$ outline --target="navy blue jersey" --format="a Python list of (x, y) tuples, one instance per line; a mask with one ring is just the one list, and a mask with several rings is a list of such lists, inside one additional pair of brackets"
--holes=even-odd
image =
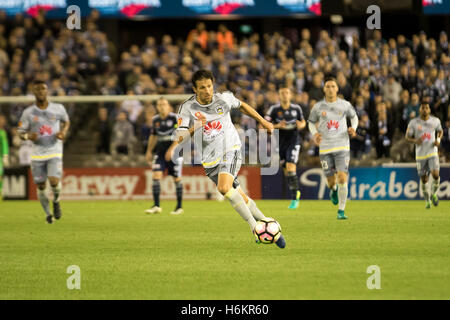
[(271, 122), (274, 124), (278, 124), (284, 120), (286, 124), (285, 128), (279, 128), (279, 135), (280, 145), (294, 143), (294, 141), (299, 141), (300, 137), (299, 131), (297, 128), (297, 120), (300, 121), (304, 120), (303, 112), (300, 106), (296, 104), (290, 104), (289, 108), (287, 109), (282, 108), (280, 104), (277, 104), (270, 107), (265, 117), (266, 120)]
[(170, 113), (166, 118), (162, 119), (160, 115), (158, 114), (153, 117), (152, 124), (151, 135), (156, 135), (158, 139), (155, 149), (155, 153), (165, 153), (172, 143), (172, 136), (173, 132), (177, 129), (177, 117), (175, 113)]

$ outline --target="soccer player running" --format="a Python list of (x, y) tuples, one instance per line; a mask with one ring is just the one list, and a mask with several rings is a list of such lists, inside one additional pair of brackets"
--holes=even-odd
[[(241, 143), (238, 133), (231, 120), (230, 113), (232, 109), (238, 109), (243, 113), (253, 118), (260, 123), (262, 127), (272, 133), (273, 125), (262, 117), (250, 106), (246, 103), (237, 99), (231, 92), (214, 93), (214, 76), (209, 70), (197, 70), (192, 77), (192, 84), (195, 95), (184, 102), (179, 109), (178, 128), (176, 132), (177, 139), (180, 143), (198, 130), (201, 130), (202, 142), (202, 163), (206, 174), (216, 185), (218, 190), (229, 201), (232, 206), (249, 225), (253, 233), (257, 221), (265, 218), (252, 199), (247, 196), (239, 186), (237, 175), (240, 169), (242, 161), (241, 148)], [(282, 234), (276, 243), (278, 247), (285, 248), (286, 242)]]
[[(350, 149), (349, 136), (355, 137), (358, 123), (358, 118), (354, 109), (348, 101), (338, 98), (337, 94), (339, 90), (336, 79), (332, 77), (327, 77), (324, 82), (323, 90), (325, 95), (324, 99), (316, 103), (311, 110), (308, 122), (308, 126), (313, 138), (314, 143), (319, 146), (319, 156), (330, 190), (330, 199), (335, 206), (339, 203), (337, 219), (347, 219), (345, 213), (345, 209), (348, 192), (348, 170), (350, 158)], [(351, 127), (347, 129), (347, 118), (351, 118)]]
[(3, 166), (7, 167), (9, 164), (9, 147), (7, 133), (5, 129), (4, 128), (6, 124), (6, 119), (4, 115), (0, 115), (0, 201), (2, 200), (3, 194), (2, 192), (3, 188), (3, 177), (4, 171)]
[(178, 144), (176, 141), (172, 141), (173, 134), (177, 127), (177, 115), (169, 110), (171, 107), (167, 99), (161, 98), (157, 102), (157, 107), (158, 114), (153, 117), (152, 124), (152, 128), (146, 153), (146, 160), (152, 167), (153, 173), (152, 177), (153, 181), (152, 189), (153, 193), (154, 203), (153, 207), (147, 210), (146, 213), (161, 213), (162, 209), (160, 206), (160, 181), (166, 168), (168, 172), (174, 179), (176, 187), (177, 207), (170, 213), (176, 215), (184, 213), (182, 206), (182, 197), (183, 187), (181, 179), (183, 158), (179, 157), (172, 162), (172, 155), (175, 148)]
[(282, 164), (284, 173), (287, 178), (288, 187), (291, 192), (292, 199), (288, 209), (298, 209), (301, 194), (299, 186), (299, 180), (297, 174), (297, 163), (301, 144), (299, 130), (303, 129), (306, 125), (302, 110), (299, 105), (291, 103), (292, 94), (290, 88), (286, 87), (281, 87), (278, 92), (279, 93), (280, 103), (270, 107), (264, 119), (274, 123), (274, 129), (279, 129), (279, 151), (280, 161)]
[(411, 120), (408, 125), (406, 133), (406, 140), (415, 144), (415, 151), (418, 174), (421, 180), (421, 185), (426, 205), (426, 210), (431, 208), (428, 180), (431, 171), (431, 173), (433, 180), (431, 186), (431, 200), (434, 206), (437, 206), (439, 201), (437, 195), (440, 183), (438, 149), (443, 133), (443, 129), (440, 120), (436, 117), (430, 115), (431, 111), (429, 104), (426, 102), (422, 102), (419, 109), (419, 116)]
[[(60, 219), (62, 214), (59, 199), (61, 190), (60, 181), (62, 174), (63, 142), (67, 134), (70, 124), (69, 118), (67, 112), (62, 104), (52, 103), (47, 100), (48, 88), (44, 81), (37, 80), (33, 82), (32, 90), (35, 97), (35, 103), (24, 110), (21, 116), (18, 129), (19, 135), (22, 140), (29, 140), (33, 142), (33, 146), (31, 158), (31, 169), (34, 181), (37, 186), (37, 192), (39, 200), (46, 214), (46, 220), (50, 225), (53, 221), (53, 218)], [(49, 200), (46, 194), (46, 182), (48, 178), (53, 194), (53, 217), (50, 212), (50, 207)]]

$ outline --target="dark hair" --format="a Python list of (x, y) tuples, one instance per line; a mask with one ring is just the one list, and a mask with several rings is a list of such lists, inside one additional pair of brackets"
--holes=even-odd
[(192, 83), (193, 87), (196, 87), (196, 81), (203, 79), (211, 79), (211, 80), (214, 84), (214, 76), (212, 72), (208, 70), (204, 69), (200, 69), (193, 74), (192, 79)]
[(33, 85), (46, 84), (45, 81), (39, 79), (35, 79), (33, 82)]
[(338, 85), (337, 79), (335, 77), (331, 76), (327, 76), (326, 78), (325, 76), (324, 83), (324, 84), (329, 81), (333, 81), (337, 84), (335, 85)]

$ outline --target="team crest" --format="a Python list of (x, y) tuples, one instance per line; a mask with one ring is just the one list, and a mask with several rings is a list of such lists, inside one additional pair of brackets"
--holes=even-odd
[(156, 122), (155, 125), (156, 128), (159, 128), (160, 127), (160, 123), (158, 122)]
[(219, 106), (215, 109), (217, 114), (222, 115), (223, 115), (224, 112), (223, 107)]
[(327, 115), (326, 111), (322, 111), (321, 115), (324, 117)]
[(420, 124), (418, 127), (419, 132), (421, 129), (422, 131), (422, 126)]
[(33, 122), (38, 122), (39, 121), (39, 117), (38, 116), (34, 116), (33, 118)]
[(284, 112), (280, 111), (277, 113), (278, 117), (282, 117), (283, 113)]
[(178, 126), (181, 126), (182, 122), (182, 118), (178, 118)]

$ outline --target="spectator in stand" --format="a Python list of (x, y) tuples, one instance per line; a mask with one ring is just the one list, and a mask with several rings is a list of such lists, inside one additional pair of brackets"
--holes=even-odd
[(397, 114), (396, 118), (398, 119), (397, 126), (398, 124), (401, 132), (405, 132), (406, 131), (407, 123), (406, 109), (407, 109), (410, 102), (410, 95), (408, 90), (404, 89), (401, 94), (400, 97), (400, 102), (397, 109)]
[[(130, 121), (133, 126), (134, 130), (136, 130), (136, 123), (138, 118), (143, 110), (143, 107), (140, 101), (136, 99), (131, 99), (133, 100), (126, 100), (121, 103), (120, 111), (125, 111), (128, 116), (128, 120)], [(127, 95), (130, 96), (134, 96), (134, 91), (132, 90), (128, 90)]]
[(405, 121), (406, 125), (414, 118), (419, 116), (419, 111), (420, 105), (419, 96), (416, 92), (411, 95), (411, 99), (406, 109), (404, 110), (403, 115), (403, 120)]
[(359, 116), (359, 123), (358, 127), (356, 131), (356, 136), (350, 140), (352, 156), (354, 158), (360, 158), (362, 154), (366, 154), (370, 152), (371, 147), (370, 126), (370, 121), (367, 113), (364, 113)]
[(131, 145), (135, 139), (133, 127), (131, 123), (127, 119), (127, 115), (125, 111), (120, 111), (117, 117), (117, 121), (115, 123), (113, 127), (112, 134), (112, 152), (122, 154), (129, 154), (131, 151)]
[(400, 99), (400, 94), (402, 90), (402, 86), (395, 80), (395, 76), (393, 74), (389, 74), (387, 83), (382, 87), (381, 92), (384, 100), (392, 101), (390, 102), (394, 105), (396, 105), (399, 103)]
[(384, 157), (388, 158), (390, 154), (391, 142), (389, 138), (388, 116), (387, 115), (386, 106), (384, 102), (380, 102), (377, 106), (377, 114), (376, 137), (376, 144), (377, 158), (381, 158)]
[(98, 115), (99, 121), (98, 125), (99, 137), (97, 147), (97, 153), (105, 153), (110, 154), (110, 149), (112, 129), (112, 125), (109, 119), (108, 114), (108, 109), (105, 107), (100, 107), (98, 111)]
[(308, 94), (311, 100), (312, 99), (317, 100), (317, 101), (322, 99), (324, 96), (323, 90), (322, 87), (322, 80), (320, 72), (313, 75), (312, 85), (310, 89), (309, 88)]
[(224, 24), (220, 24), (218, 28), (217, 37), (218, 48), (220, 52), (224, 52), (226, 50), (232, 50), (234, 47), (234, 36), (232, 32), (228, 30), (226, 26)]
[(204, 22), (201, 22), (197, 23), (196, 28), (190, 31), (187, 38), (187, 42), (191, 42), (201, 47), (203, 51), (206, 51), (208, 43), (208, 32), (206, 31), (206, 27)]

